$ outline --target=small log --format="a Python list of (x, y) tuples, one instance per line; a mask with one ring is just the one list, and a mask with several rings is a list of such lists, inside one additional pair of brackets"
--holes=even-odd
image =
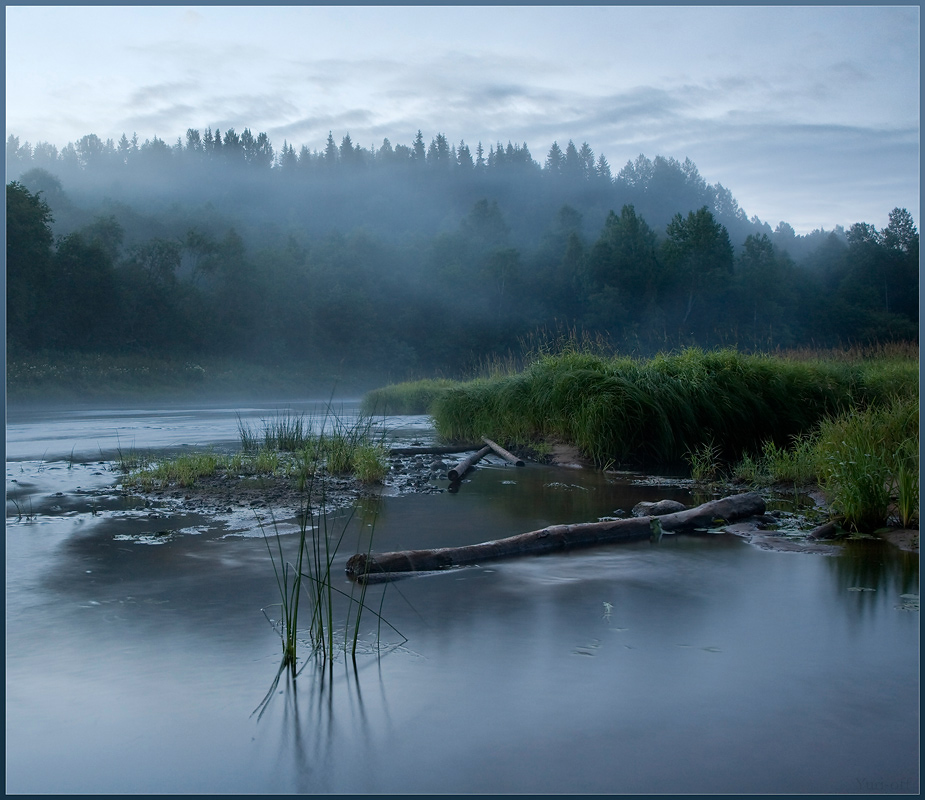
[(500, 456), (520, 467), (525, 466), (525, 462), (514, 455), (493, 441), (483, 436), (483, 441), (496, 453)]
[(462, 460), (448, 471), (448, 478), (452, 481), (456, 481), (460, 480), (467, 470), (474, 464), (490, 452), (491, 448), (487, 445), (482, 449)]
[(462, 565), (515, 556), (596, 544), (660, 538), (661, 532), (678, 533), (713, 527), (765, 513), (765, 502), (759, 494), (752, 492), (707, 502), (697, 507), (657, 517), (640, 517), (599, 522), (552, 526), (539, 530), (473, 545), (422, 550), (400, 551), (373, 555), (357, 554), (349, 559), (346, 566), (347, 575), (358, 580), (376, 574), (439, 570)]

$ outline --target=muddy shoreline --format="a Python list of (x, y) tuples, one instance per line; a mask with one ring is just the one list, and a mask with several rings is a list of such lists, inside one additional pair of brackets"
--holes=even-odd
[[(349, 507), (364, 498), (413, 494), (432, 494), (458, 490), (459, 484), (448, 480), (447, 471), (466, 450), (462, 448), (454, 453), (419, 453), (411, 455), (392, 455), (389, 459), (389, 471), (381, 483), (365, 484), (352, 477), (328, 475), (319, 476), (311, 493), (299, 489), (290, 478), (219, 474), (198, 480), (194, 486), (185, 488), (172, 486), (144, 491), (139, 486), (121, 485), (124, 493), (144, 498), (146, 504), (153, 508), (169, 508), (172, 512), (216, 517), (245, 516), (262, 523), (269, 516), (278, 521), (296, 519), (308, 509), (313, 514), (323, 507), (329, 510)], [(772, 512), (761, 517), (725, 526), (724, 530), (761, 549), (837, 556), (845, 539), (824, 539), (812, 534), (819, 526), (797, 515)], [(555, 442), (544, 462), (555, 466), (582, 469), (593, 467), (575, 447)], [(877, 538), (908, 552), (919, 553), (919, 530), (889, 529), (878, 532)], [(825, 512), (825, 498), (817, 492), (811, 495), (820, 514)], [(734, 494), (741, 490), (737, 487), (725, 486), (725, 494)], [(489, 455), (486, 461), (502, 463), (501, 459)], [(653, 479), (653, 483), (667, 485), (666, 479)], [(772, 489), (763, 492), (773, 497)]]

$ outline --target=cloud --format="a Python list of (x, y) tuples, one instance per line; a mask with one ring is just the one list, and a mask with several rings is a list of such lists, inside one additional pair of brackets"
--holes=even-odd
[(131, 106), (149, 107), (152, 103), (156, 103), (166, 100), (171, 100), (178, 94), (185, 94), (196, 91), (198, 87), (195, 83), (188, 81), (184, 82), (171, 82), (140, 87), (131, 93), (126, 102)]
[[(300, 145), (312, 140), (317, 140), (321, 136), (325, 141), (331, 131), (338, 143), (345, 133), (349, 133), (351, 128), (359, 128), (365, 130), (370, 126), (372, 116), (371, 112), (365, 109), (349, 109), (343, 112), (335, 114), (320, 114), (306, 117), (281, 125), (273, 126), (268, 133), (274, 137), (286, 137), (294, 144)], [(305, 137), (305, 139), (292, 141), (297, 136)], [(357, 138), (351, 132), (351, 137), (356, 142)]]

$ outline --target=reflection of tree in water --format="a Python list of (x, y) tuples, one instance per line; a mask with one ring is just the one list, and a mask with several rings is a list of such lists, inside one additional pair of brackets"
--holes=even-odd
[[(843, 554), (837, 557), (824, 559), (834, 573), (836, 590), (840, 594), (854, 588), (859, 606), (863, 609), (872, 609), (885, 596), (890, 603), (898, 603), (900, 594), (918, 593), (919, 579), (919, 554), (900, 550), (883, 541), (861, 540), (846, 543)], [(870, 588), (877, 591), (856, 591)]]

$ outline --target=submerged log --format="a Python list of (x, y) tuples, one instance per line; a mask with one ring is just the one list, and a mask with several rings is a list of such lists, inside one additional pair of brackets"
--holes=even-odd
[(649, 516), (590, 523), (558, 525), (502, 539), (467, 546), (354, 555), (347, 562), (346, 571), (349, 576), (358, 579), (379, 574), (440, 570), (456, 566), (515, 556), (603, 543), (634, 541), (659, 538), (661, 533), (679, 533), (708, 528), (765, 513), (765, 502), (759, 494), (753, 492), (711, 501), (691, 509), (656, 517)]
[(474, 464), (490, 452), (491, 448), (487, 445), (482, 449), (462, 460), (448, 471), (448, 478), (452, 481), (456, 481), (460, 480), (467, 470)]
[(411, 447), (393, 448), (389, 449), (389, 456), (435, 455), (444, 455), (469, 451), (478, 448), (478, 445), (464, 445)]
[(483, 436), (483, 441), (497, 454), (519, 467), (525, 466), (525, 462), (502, 447), (493, 441)]

